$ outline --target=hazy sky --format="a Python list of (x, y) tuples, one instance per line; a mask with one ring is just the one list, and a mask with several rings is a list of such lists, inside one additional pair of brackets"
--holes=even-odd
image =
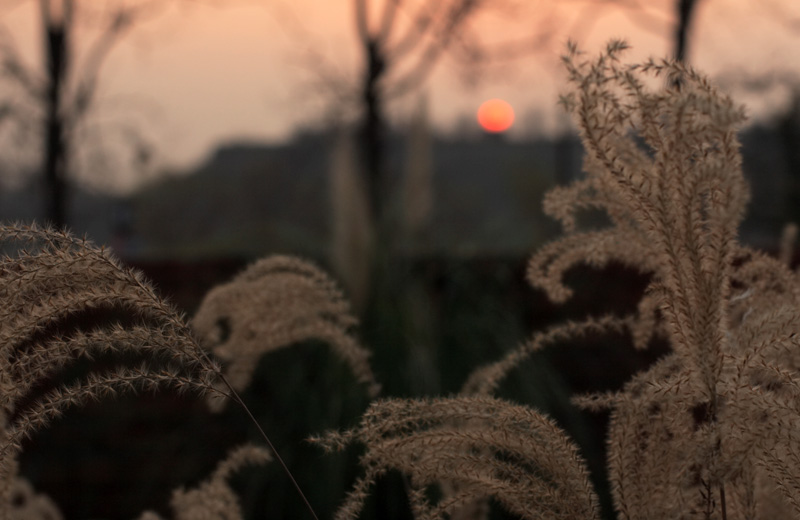
[[(330, 73), (354, 87), (359, 63), (350, 0), (229, 0), (210, 6), (197, 2), (184, 2), (164, 10), (158, 17), (141, 24), (110, 54), (102, 73), (101, 99), (94, 116), (99, 126), (124, 122), (139, 125), (157, 145), (158, 165), (188, 165), (203, 159), (219, 142), (240, 139), (280, 141), (288, 138), (296, 128), (319, 121), (332, 106), (341, 106), (325, 79)], [(669, 53), (673, 0), (640, 0), (649, 9), (641, 16), (612, 7), (587, 8), (598, 0), (523, 1), (527, 8), (511, 21), (498, 17), (478, 21), (479, 35), (495, 42), (508, 36), (554, 28), (553, 46), (497, 69), (481, 79), (477, 85), (466, 85), (456, 77), (454, 65), (446, 57), (424, 89), (434, 126), (446, 131), (477, 124), (473, 115), (482, 101), (496, 96), (510, 102), (518, 115), (511, 135), (529, 134), (553, 125), (560, 115), (555, 106), (562, 83), (556, 58), (568, 36), (589, 50), (596, 50), (611, 37), (625, 37), (634, 48), (631, 58)], [(800, 4), (795, 0), (700, 0), (691, 43), (691, 62), (711, 74), (741, 70), (754, 77), (777, 67), (800, 72)], [(35, 9), (38, 1), (1, 2), (0, 20), (13, 35), (18, 47), (32, 66), (37, 63), (39, 37)], [(417, 101), (417, 96), (409, 96), (394, 107), (395, 118), (402, 118)], [(763, 96), (748, 99), (751, 105), (765, 102)]]

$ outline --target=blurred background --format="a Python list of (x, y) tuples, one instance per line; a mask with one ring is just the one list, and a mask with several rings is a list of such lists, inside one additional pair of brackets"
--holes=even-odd
[[(191, 317), (208, 288), (227, 280), (253, 260), (268, 254), (298, 254), (326, 268), (341, 282), (361, 320), (358, 336), (374, 350), (374, 364), (387, 397), (456, 393), (470, 369), (498, 357), (544, 327), (564, 319), (633, 309), (647, 279), (618, 267), (571, 272), (578, 296), (558, 309), (524, 283), (526, 256), (559, 231), (540, 211), (546, 190), (580, 176), (582, 151), (572, 125), (556, 102), (566, 83), (559, 59), (568, 39), (595, 54), (613, 37), (630, 42), (629, 60), (670, 56), (699, 68), (748, 109), (749, 123), (740, 133), (745, 172), (753, 193), (742, 241), (772, 251), (784, 224), (800, 216), (800, 5), (792, 0), (518, 0), (137, 0), (1, 0), (0, 5), (0, 220), (49, 222), (111, 247), (122, 260), (143, 270), (166, 296)], [(214, 417), (191, 399), (171, 395), (123, 400), (124, 406), (98, 404), (74, 412), (30, 442), (22, 471), (59, 503), (68, 518), (131, 518), (147, 508), (166, 512), (170, 488), (196, 485), (232, 445), (254, 434), (238, 411)], [(276, 353), (260, 363), (259, 376), (246, 397), (323, 517), (329, 517), (357, 473), (356, 452), (328, 457), (302, 440), (316, 432), (353, 425), (367, 404), (366, 396), (323, 345), (308, 344)], [(503, 387), (500, 394), (550, 412), (580, 443), (595, 475), (608, 517), (612, 517), (603, 478), (603, 418), (576, 413), (567, 400), (576, 391), (612, 389), (664, 351), (658, 344), (647, 353), (633, 353), (623, 338), (600, 338), (607, 349), (553, 348), (523, 365)], [(277, 468), (245, 474), (238, 484), (249, 517), (304, 518), (301, 503)], [(378, 489), (367, 517), (408, 518), (402, 480), (392, 475)], [(478, 109), (491, 99), (506, 101), (494, 109)]]

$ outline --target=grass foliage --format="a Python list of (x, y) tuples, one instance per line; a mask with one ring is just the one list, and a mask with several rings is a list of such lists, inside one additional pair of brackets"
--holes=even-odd
[[(251, 413), (238, 394), (252, 384), (256, 365), (265, 354), (310, 339), (327, 345), (346, 364), (372, 401), (356, 426), (315, 436), (311, 441), (332, 452), (360, 444), (360, 474), (334, 517), (338, 520), (359, 518), (381, 481), (399, 474), (415, 519), (487, 519), (495, 508), (521, 519), (601, 519), (601, 503), (578, 445), (550, 418), (536, 409), (497, 397), (498, 387), (534, 353), (549, 346), (571, 342), (591, 344), (626, 335), (640, 351), (667, 344), (666, 354), (615, 391), (577, 395), (573, 403), (591, 412), (608, 412), (607, 469), (614, 514), (621, 519), (753, 519), (800, 518), (800, 334), (798, 274), (788, 267), (793, 236), (789, 230), (781, 260), (741, 245), (736, 238), (748, 198), (736, 136), (744, 112), (696, 71), (674, 62), (652, 60), (631, 66), (620, 61), (626, 44), (612, 41), (601, 55), (590, 59), (571, 44), (564, 59), (572, 90), (562, 100), (577, 122), (586, 151), (584, 179), (548, 192), (543, 208), (562, 225), (563, 235), (532, 255), (527, 280), (556, 303), (567, 302), (576, 290), (565, 281), (573, 267), (621, 264), (647, 275), (647, 288), (633, 313), (592, 316), (543, 329), (496, 361), (476, 368), (455, 395), (423, 398), (383, 398), (367, 350), (356, 337), (356, 321), (343, 294), (326, 274), (303, 260), (276, 256), (257, 262), (227, 284), (212, 290), (190, 322), (163, 300), (143, 278), (102, 249), (64, 233), (36, 227), (4, 226), (0, 235), (9, 252), (0, 265), (1, 345), (0, 514), (5, 518), (59, 518), (58, 507), (19, 476), (18, 457), (24, 441), (71, 407), (122, 393), (171, 388), (208, 397), (209, 407), (219, 410), (229, 401)], [(283, 463), (262, 430), (267, 449), (249, 443), (232, 451), (209, 477), (193, 488), (175, 490), (169, 506), (175, 519), (238, 519), (244, 514), (229, 480), (245, 464)], [(101, 367), (64, 384), (58, 377), (72, 363), (119, 355), (122, 367)], [(110, 307), (126, 318), (89, 327), (74, 325), (75, 317)], [(605, 226), (583, 226), (586, 214), (605, 214)], [(153, 520), (161, 516), (148, 510), (139, 518)]]

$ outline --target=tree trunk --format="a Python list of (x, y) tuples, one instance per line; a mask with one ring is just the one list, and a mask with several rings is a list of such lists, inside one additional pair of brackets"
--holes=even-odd
[(371, 39), (365, 47), (366, 55), (364, 82), (362, 94), (363, 108), (360, 142), (364, 168), (365, 184), (369, 198), (369, 205), (370, 215), (374, 224), (382, 221), (385, 203), (383, 168), (385, 142), (384, 141), (385, 121), (383, 109), (384, 102), (380, 86), (380, 82), (385, 70), (385, 61), (378, 43)]
[[(67, 158), (66, 133), (62, 100), (62, 96), (67, 68), (68, 52), (67, 31), (68, 33), (67, 13), (62, 6), (62, 12), (55, 15), (61, 18), (54, 18), (52, 12), (43, 12), (45, 43), (44, 47), (48, 78), (48, 88), (46, 100), (44, 176), (45, 180), (45, 215), (48, 223), (60, 229), (66, 225), (66, 180)], [(50, 6), (49, 2), (43, 2), (42, 9), (47, 10)]]
[(675, 46), (674, 57), (677, 61), (685, 63), (688, 57), (688, 47), (689, 31), (691, 27), (692, 16), (694, 12), (698, 0), (678, 0), (677, 5), (677, 23), (675, 35)]

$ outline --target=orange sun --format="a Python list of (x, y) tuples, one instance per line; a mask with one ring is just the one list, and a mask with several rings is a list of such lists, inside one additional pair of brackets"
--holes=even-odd
[(500, 99), (490, 99), (482, 104), (479, 108), (477, 114), (478, 121), (482, 128), (488, 132), (493, 133), (498, 133), (506, 131), (513, 124), (514, 118), (514, 113), (512, 107), (507, 102)]

